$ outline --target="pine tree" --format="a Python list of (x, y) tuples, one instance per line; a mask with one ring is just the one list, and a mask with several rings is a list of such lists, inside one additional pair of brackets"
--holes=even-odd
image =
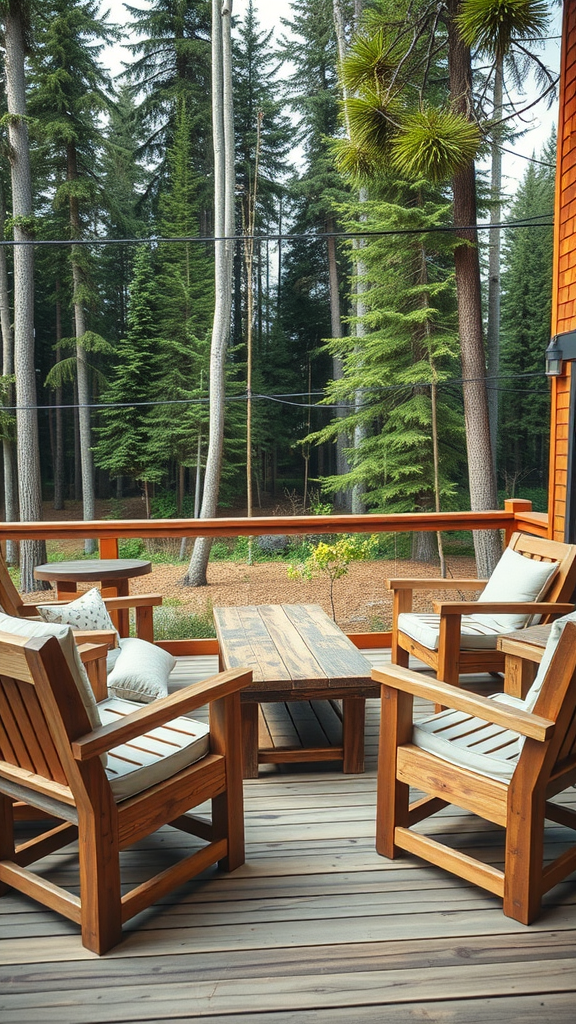
[(100, 425), (96, 431), (98, 439), (95, 448), (95, 464), (109, 471), (112, 476), (126, 475), (144, 483), (146, 490), (148, 482), (160, 480), (164, 468), (159, 460), (152, 424), (154, 407), (146, 404), (158, 400), (163, 361), (158, 340), (158, 322), (159, 306), (154, 259), (148, 246), (142, 246), (137, 249), (134, 260), (134, 274), (130, 289), (130, 299), (127, 316), (128, 331), (125, 338), (118, 342), (115, 353), (114, 369), (107, 387), (102, 396), (102, 402), (112, 407), (100, 413)]
[[(456, 493), (455, 480), (463, 460), (461, 415), (443, 391), (433, 410), (436, 387), (456, 372), (457, 337), (455, 317), (456, 304), (451, 261), (452, 242), (447, 235), (429, 235), (429, 228), (448, 222), (451, 207), (440, 191), (423, 182), (413, 185), (383, 175), (374, 191), (380, 196), (351, 207), (356, 216), (361, 212), (363, 221), (351, 220), (347, 226), (353, 232), (360, 229), (375, 232), (414, 231), (407, 237), (387, 233), (367, 240), (361, 253), (365, 269), (365, 284), (362, 346), (352, 337), (331, 340), (328, 348), (342, 357), (344, 368), (343, 378), (328, 385), (327, 402), (347, 404), (350, 411), (345, 420), (336, 420), (315, 438), (324, 441), (344, 431), (351, 437), (357, 425), (362, 427), (362, 442), (347, 453), (352, 467), (345, 477), (326, 478), (322, 483), (328, 492), (361, 484), (368, 507), (381, 512), (431, 511), (441, 502), (445, 509)], [(439, 421), (439, 483), (436, 497), (433, 411)], [(361, 390), (363, 400), (359, 408), (354, 399)]]
[(153, 169), (149, 189), (155, 198), (167, 171), (166, 156), (174, 142), (179, 98), (184, 100), (189, 113), (195, 169), (207, 175), (212, 166), (210, 120), (210, 4), (203, 0), (152, 0), (151, 4), (143, 8), (127, 3), (126, 8), (132, 20), (127, 29), (140, 40), (128, 46), (134, 58), (123, 74), (136, 99), (141, 137), (140, 157)]
[[(206, 400), (209, 368), (209, 334), (214, 305), (214, 263), (211, 249), (207, 251), (204, 243), (189, 240), (160, 247), (157, 257), (156, 283), (159, 293), (157, 328), (163, 368), (159, 386), (159, 397), (190, 401), (190, 406), (157, 406), (151, 419), (159, 465), (174, 460), (179, 470), (180, 491), (178, 505), (182, 504), (182, 468), (197, 463), (198, 440), (206, 434), (206, 407), (199, 403)], [(199, 217), (203, 184), (192, 163), (190, 119), (185, 98), (180, 98), (174, 141), (167, 159), (167, 180), (159, 202), (159, 229), (162, 236), (191, 239), (199, 236)]]
[(538, 218), (548, 220), (554, 206), (556, 140), (554, 135), (540, 157), (541, 163), (530, 164), (519, 187), (509, 215), (512, 221), (528, 221), (528, 225), (506, 232), (504, 249), (505, 269), (502, 276), (502, 330), (500, 416), (500, 433), (503, 440), (499, 452), (499, 470), (508, 494), (515, 494), (519, 483), (544, 488), (547, 480), (550, 398), (543, 376), (543, 353), (550, 339), (553, 242), (552, 228), (549, 224), (538, 226)]
[[(38, 34), (38, 48), (35, 55), (31, 105), (43, 132), (53, 165), (66, 170), (55, 188), (54, 203), (67, 205), (69, 214), (69, 232), (72, 239), (81, 239), (96, 209), (95, 156), (102, 142), (102, 129), (98, 119), (108, 106), (107, 91), (109, 80), (98, 59), (104, 44), (114, 38), (116, 32), (99, 19), (99, 6), (96, 0), (50, 0), (43, 8)], [(83, 516), (87, 521), (95, 518), (95, 502), (90, 410), (91, 392), (88, 351), (107, 351), (107, 343), (88, 327), (87, 314), (96, 297), (91, 285), (89, 253), (86, 247), (72, 246), (70, 253), (73, 296), (82, 480)], [(94, 540), (85, 540), (85, 550), (90, 553), (95, 547)]]

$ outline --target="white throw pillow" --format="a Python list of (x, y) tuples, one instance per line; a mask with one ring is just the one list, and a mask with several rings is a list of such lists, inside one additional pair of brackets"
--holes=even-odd
[[(506, 549), (494, 570), (486, 586), (478, 598), (478, 604), (493, 602), (524, 602), (537, 601), (545, 591), (552, 577), (558, 570), (558, 562), (546, 562), (528, 558), (510, 549)], [(479, 618), (481, 622), (496, 626), (500, 632), (507, 632), (523, 628), (529, 619), (534, 620), (534, 616), (520, 614), (476, 615), (472, 618)]]
[(93, 692), (79, 654), (70, 625), (38, 622), (28, 619), (16, 618), (0, 613), (0, 630), (13, 635), (30, 638), (37, 637), (54, 636), (58, 639), (75, 684), (87, 713), (92, 728), (95, 729), (102, 725)]
[(40, 615), (46, 622), (66, 623), (77, 629), (86, 630), (114, 630), (118, 641), (118, 635), (98, 588), (92, 588), (78, 598), (66, 605), (56, 605), (50, 604), (37, 606)]
[(168, 678), (176, 663), (176, 659), (166, 651), (146, 641), (136, 638), (120, 638), (120, 652), (115, 658), (107, 680), (109, 695), (124, 699), (146, 703), (168, 695)]

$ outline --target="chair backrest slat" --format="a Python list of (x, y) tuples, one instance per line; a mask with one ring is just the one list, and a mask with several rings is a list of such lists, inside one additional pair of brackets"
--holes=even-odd
[(37, 702), (35, 693), (30, 693), (28, 700), (25, 699), (23, 689), (31, 690), (30, 684), (23, 684), (3, 676), (0, 680), (0, 686), (4, 696), (4, 700), (10, 708), (19, 733), (21, 749), (25, 749), (29, 763), (27, 768), (35, 774), (48, 775), (49, 769), (43, 752), (44, 730), (43, 728), (38, 736), (31, 722), (27, 705), (32, 705)]
[[(58, 749), (54, 728), (55, 723), (49, 721), (37, 687), (39, 683), (46, 684), (46, 678), (37, 651), (38, 645), (56, 644), (56, 653), (61, 655), (60, 673), (66, 673), (67, 667), (56, 639), (42, 640), (28, 640), (3, 634), (0, 646), (0, 755), (7, 764), (66, 786), (68, 781)], [(38, 663), (35, 671), (32, 667), (34, 662), (28, 663), (26, 648), (31, 649), (32, 658)], [(74, 688), (70, 695), (70, 700), (75, 701), (76, 693)]]

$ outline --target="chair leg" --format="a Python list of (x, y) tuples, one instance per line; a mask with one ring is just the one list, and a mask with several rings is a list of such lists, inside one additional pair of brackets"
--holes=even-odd
[(342, 702), (343, 759), (343, 774), (349, 774), (364, 773), (365, 715), (365, 698), (344, 698)]
[(240, 694), (236, 692), (221, 700), (215, 701), (210, 705), (210, 726), (212, 749), (226, 757), (226, 791), (212, 800), (212, 817), (215, 836), (227, 836), (228, 848), (227, 856), (219, 862), (220, 869), (227, 871), (233, 871), (245, 862), (245, 836), (244, 832), (242, 735)]
[(116, 806), (112, 805), (107, 807), (100, 807), (100, 813), (89, 812), (80, 814), (78, 843), (79, 847), (80, 888), (82, 942), (85, 947), (100, 955), (106, 952), (119, 943), (122, 935), (121, 894), (117, 813)]
[[(13, 861), (15, 856), (14, 837), (13, 814), (13, 801), (3, 794), (0, 794), (0, 860), (8, 860)], [(5, 895), (9, 891), (10, 886), (0, 881), (0, 896)]]
[(503, 910), (505, 915), (527, 926), (539, 915), (541, 907), (545, 809), (545, 800), (534, 794), (529, 794), (522, 807), (514, 807), (515, 799), (512, 792), (509, 798), (509, 806), (506, 836), (504, 893)]
[(412, 711), (413, 699), (411, 695), (403, 693), (391, 687), (382, 685), (380, 734), (378, 760), (376, 822), (376, 851), (391, 860), (401, 852), (395, 843), (395, 826), (408, 826), (409, 804), (409, 785), (398, 781), (396, 776), (397, 754), (398, 745), (409, 741), (412, 730)]

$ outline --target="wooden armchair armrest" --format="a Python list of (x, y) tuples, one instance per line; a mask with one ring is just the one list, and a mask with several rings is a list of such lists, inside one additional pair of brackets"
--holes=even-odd
[(131, 595), (120, 597), (107, 597), (103, 599), (105, 604), (109, 610), (118, 610), (151, 606), (157, 606), (162, 604), (163, 598), (161, 594), (147, 594), (145, 595)]
[(518, 614), (563, 615), (574, 611), (574, 604), (549, 602), (471, 602), (433, 601), (434, 612), (443, 616), (448, 616), (474, 614)]
[[(142, 607), (162, 605), (163, 596), (159, 594), (152, 594), (138, 595), (137, 594), (119, 597), (106, 597), (102, 599), (109, 610), (119, 610)], [(56, 600), (48, 603), (51, 605), (65, 605), (71, 602), (68, 600)], [(35, 614), (37, 606), (33, 605), (23, 606), (34, 610)]]
[(72, 747), (73, 756), (79, 761), (86, 761), (107, 751), (179, 716), (191, 712), (207, 703), (220, 700), (250, 685), (252, 681), (252, 670), (231, 669), (200, 683), (195, 683), (176, 693), (148, 704), (122, 719), (122, 721), (104, 726), (73, 742)]
[(429, 590), (433, 589), (454, 590), (479, 590), (484, 588), (488, 581), (479, 579), (460, 579), (460, 580), (436, 578), (418, 578), (414, 579), (402, 578), (397, 579), (387, 579), (384, 581), (387, 588), (393, 590), (405, 590), (420, 589)]
[(112, 648), (116, 645), (117, 634), (115, 630), (79, 630), (73, 629), (74, 638), (77, 645), (84, 644), (95, 645), (105, 645), (107, 650)]
[(478, 717), (485, 721), (514, 731), (524, 736), (540, 741), (545, 741), (551, 736), (555, 723), (549, 720), (517, 708), (494, 701), (477, 694), (468, 692), (439, 680), (431, 679), (411, 670), (395, 665), (391, 665), (382, 670), (372, 669), (372, 679), (390, 687), (430, 701), (434, 703)]
[(78, 652), (83, 664), (87, 664), (95, 660), (102, 658), (106, 659), (109, 649), (106, 643), (89, 643), (78, 644)]

